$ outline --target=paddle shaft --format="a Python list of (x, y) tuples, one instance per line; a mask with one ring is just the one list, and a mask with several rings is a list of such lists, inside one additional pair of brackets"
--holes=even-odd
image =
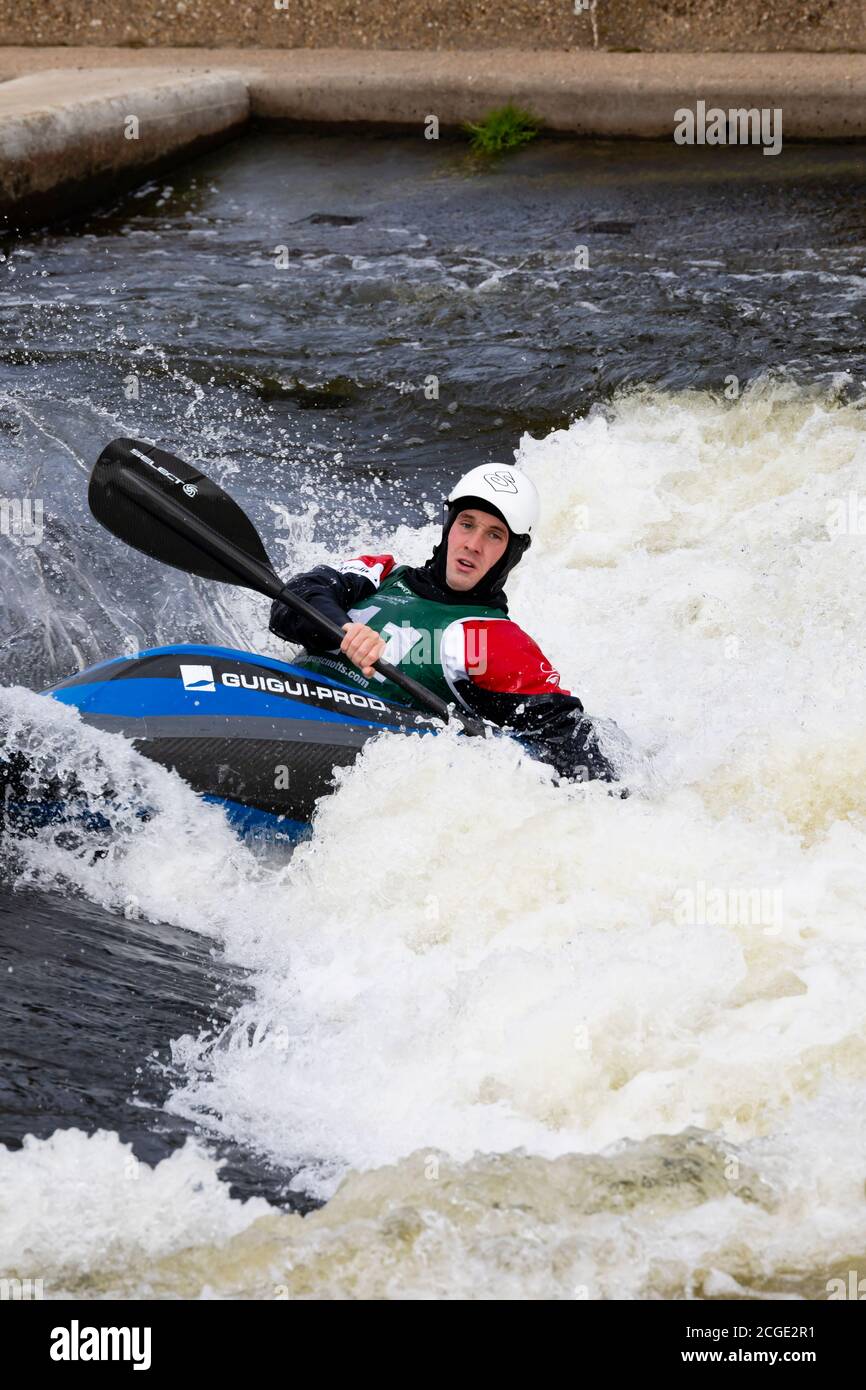
[[(346, 635), (341, 627), (317, 611), (311, 604), (284, 586), (272, 568), (249, 554), (150, 481), (135, 474), (125, 473), (123, 490), (145, 511), (165, 522), (231, 571), (245, 584), (293, 609), (340, 645)], [(372, 663), (375, 670), (411, 695), (431, 712), (445, 720), (456, 717), (468, 734), (483, 734), (483, 723), (456, 711), (453, 715), (447, 704), (431, 691), (387, 662), (379, 660)]]

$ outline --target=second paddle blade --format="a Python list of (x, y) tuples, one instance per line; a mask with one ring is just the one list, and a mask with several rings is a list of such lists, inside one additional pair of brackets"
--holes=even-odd
[[(271, 568), (269, 559), (254, 525), (233, 499), (194, 466), (151, 444), (121, 437), (105, 447), (92, 471), (87, 501), (95, 518), (118, 538), (157, 560), (202, 577), (235, 584), (250, 583), (231, 562), (229, 552), (234, 547), (256, 562)], [(224, 555), (220, 554), (219, 538), (227, 542)]]

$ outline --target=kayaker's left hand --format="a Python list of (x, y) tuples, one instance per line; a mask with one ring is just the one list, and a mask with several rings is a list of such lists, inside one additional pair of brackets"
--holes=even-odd
[(342, 625), (346, 634), (340, 649), (353, 663), (360, 667), (364, 676), (370, 679), (374, 674), (373, 663), (381, 657), (387, 644), (376, 632), (364, 624), (350, 622)]

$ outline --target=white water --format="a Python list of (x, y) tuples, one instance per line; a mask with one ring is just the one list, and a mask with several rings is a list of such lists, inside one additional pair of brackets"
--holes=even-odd
[[(256, 1207), (229, 1215), (218, 1194), (194, 1222), (180, 1212), (159, 1252), (118, 1215), (125, 1260), (98, 1271), (70, 1234), (56, 1278), (66, 1286), (139, 1288), (145, 1279), (195, 1292), (348, 1296), (669, 1296), (750, 1290), (826, 1296), (826, 1281), (866, 1257), (866, 830), (864, 634), (866, 499), (861, 534), (838, 534), (835, 509), (866, 492), (866, 419), (863, 409), (767, 383), (735, 403), (643, 392), (542, 441), (524, 439), (518, 455), (541, 489), (545, 514), (538, 538), (510, 586), (513, 616), (534, 635), (591, 712), (613, 716), (644, 753), (639, 794), (620, 802), (600, 787), (554, 787), (548, 772), (503, 743), (387, 739), (370, 746), (319, 813), (314, 839), (291, 858), (254, 855), (169, 775), (136, 761), (162, 813), (144, 827), (132, 825), (106, 860), (76, 859), (45, 838), (21, 849), (25, 878), (71, 883), (94, 900), (217, 935), (231, 958), (254, 970), (255, 995), (221, 1038), (174, 1041), (189, 1080), (170, 1100), (179, 1114), (221, 1113), (221, 1130), (302, 1171), (299, 1184), (327, 1196), (351, 1173), (324, 1211), (303, 1220), (276, 1214), (242, 1235)], [(120, 1172), (125, 1155), (115, 1139), (82, 1139), (74, 1164), (58, 1140), (41, 1161), (46, 1185), (80, 1182), (91, 1145)], [(358, 539), (414, 563), (429, 553), (433, 531)], [(27, 1155), (6, 1158), (6, 1200), (40, 1200)], [(287, 562), (299, 569), (313, 559), (299, 518)], [(82, 730), (112, 766), (129, 753)]]

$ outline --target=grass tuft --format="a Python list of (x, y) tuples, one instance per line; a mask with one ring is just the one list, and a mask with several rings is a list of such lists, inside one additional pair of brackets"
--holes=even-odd
[(509, 104), (490, 113), (479, 123), (465, 122), (463, 128), (470, 136), (470, 143), (474, 152), (486, 155), (498, 155), (520, 147), (535, 138), (539, 132), (541, 122), (529, 112)]

